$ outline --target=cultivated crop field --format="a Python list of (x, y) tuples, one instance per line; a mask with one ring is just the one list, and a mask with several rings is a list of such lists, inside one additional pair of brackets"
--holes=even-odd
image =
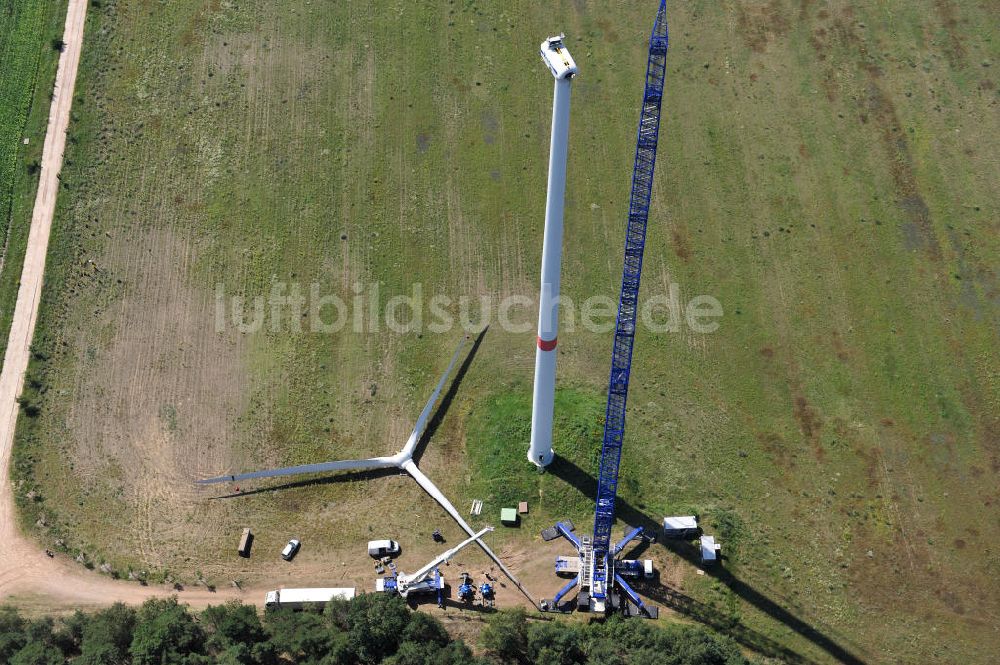
[(0, 348), (5, 348), (17, 287), (39, 168), (39, 161), (58, 51), (61, 23), (65, 13), (65, 2), (46, 2), (39, 0), (13, 0), (0, 7), (0, 334)]
[[(461, 510), (477, 497), (487, 504), (475, 524), (498, 524), (500, 507), (522, 499), (533, 504), (520, 529), (497, 529), (491, 541), (537, 595), (549, 597), (559, 585), (537, 531), (562, 517), (589, 529), (611, 336), (579, 324), (561, 330), (555, 465), (540, 476), (526, 462), (534, 347), (531, 305), (517, 304), (509, 313), (520, 332), (500, 323), (496, 302), (537, 292), (552, 83), (536, 52), (544, 36), (562, 30), (582, 72), (573, 85), (562, 292), (576, 301), (617, 294), (627, 199), (648, 37), (656, 2), (366, 2), (174, 0), (168, 3), (101, 0), (90, 8), (42, 309), (15, 450), (14, 480), (24, 530), (44, 544), (116, 575), (194, 584), (373, 583), (363, 540), (394, 537), (404, 546), (403, 571), (418, 567), (432, 552), (435, 527), (455, 543), (460, 532), (412, 481), (391, 473), (198, 488), (196, 478), (263, 467), (394, 453), (399, 449), (462, 334), (462, 314), (474, 320), (482, 298), (492, 299), (493, 319), (435, 425), (419, 464)], [(671, 3), (667, 91), (645, 266), (644, 298), (676, 293), (681, 309), (701, 294), (719, 300), (724, 314), (707, 334), (680, 316), (674, 329), (639, 331), (618, 505), (621, 524), (654, 524), (667, 513), (694, 511), (723, 544), (724, 567), (699, 575), (694, 553), (682, 545), (648, 547), (669, 587), (646, 589), (669, 618), (705, 622), (761, 654), (802, 662), (988, 662), (1000, 647), (1000, 416), (1000, 182), (999, 43), (996, 0), (695, 0)], [(368, 314), (413, 291), (419, 283), (425, 304), (422, 329), (398, 333)], [(312, 285), (350, 305), (342, 330), (316, 331)], [(257, 532), (254, 558), (239, 560), (233, 551), (243, 525)], [(445, 332), (430, 328), (432, 296), (457, 323)], [(275, 555), (287, 538), (300, 537), (304, 550), (291, 566)], [(281, 307), (253, 303), (277, 290), (294, 301)], [(470, 551), (459, 564), (486, 565)]]

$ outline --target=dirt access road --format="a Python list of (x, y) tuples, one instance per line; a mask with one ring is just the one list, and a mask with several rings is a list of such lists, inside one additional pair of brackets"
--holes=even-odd
[[(143, 587), (133, 582), (116, 581), (86, 570), (65, 556), (50, 558), (35, 543), (24, 537), (17, 528), (14, 502), (9, 473), (12, 446), (19, 409), (16, 399), (20, 394), (29, 360), (31, 343), (37, 319), (47, 250), (54, 213), (74, 89), (81, 53), (88, 0), (69, 0), (63, 40), (65, 45), (59, 60), (42, 157), (40, 177), (17, 299), (0, 380), (0, 600), (16, 603), (22, 609), (42, 611), (101, 605), (117, 601), (139, 603), (152, 596), (178, 593), (169, 587)], [(235, 597), (261, 602), (264, 590), (221, 589), (217, 592), (196, 588), (178, 594), (182, 601), (197, 606), (220, 603)]]

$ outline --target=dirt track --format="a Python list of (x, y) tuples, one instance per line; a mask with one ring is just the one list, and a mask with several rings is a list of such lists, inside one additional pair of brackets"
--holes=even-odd
[[(150, 596), (178, 593), (167, 587), (142, 587), (135, 583), (121, 582), (84, 570), (76, 563), (63, 557), (50, 558), (34, 543), (22, 536), (17, 527), (9, 470), (12, 444), (19, 410), (16, 400), (22, 388), (38, 313), (46, 256), (58, 189), (75, 82), (80, 59), (88, 0), (69, 0), (64, 35), (65, 47), (60, 57), (42, 156), (41, 171), (18, 294), (0, 380), (0, 599), (17, 602), (18, 606), (43, 610), (107, 604), (117, 600), (137, 604)], [(197, 606), (222, 602), (234, 596), (260, 601), (264, 595), (261, 590), (238, 592), (231, 588), (214, 592), (200, 588), (178, 594), (184, 602)]]

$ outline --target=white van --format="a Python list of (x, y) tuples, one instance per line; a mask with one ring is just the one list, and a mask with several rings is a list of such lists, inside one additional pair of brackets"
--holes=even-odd
[(400, 550), (398, 543), (392, 540), (376, 540), (368, 542), (368, 554), (375, 558), (380, 558), (384, 556), (395, 556), (399, 554)]

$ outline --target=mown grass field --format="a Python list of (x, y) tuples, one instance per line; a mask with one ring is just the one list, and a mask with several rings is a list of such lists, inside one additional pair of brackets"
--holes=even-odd
[[(355, 284), (379, 283), (381, 304), (421, 283), (426, 295), (499, 298), (536, 291), (552, 88), (536, 47), (547, 33), (564, 30), (582, 73), (574, 83), (563, 290), (575, 300), (618, 293), (624, 217), (653, 2), (449, 3), (176, 2), (102, 2), (91, 10), (31, 380), (37, 416), (20, 420), (15, 471), (25, 530), (112, 570), (192, 581), (371, 581), (359, 542), (373, 535), (396, 536), (419, 563), (434, 528), (451, 528), (412, 482), (394, 476), (301, 484), (223, 499), (193, 487), (193, 478), (234, 470), (394, 452), (399, 448), (461, 333), (295, 333), (298, 312), (273, 331), (216, 330), (216, 294), (266, 297), (275, 281), (321, 287), (351, 302)], [(988, 662), (997, 650), (1000, 439), (998, 107), (996, 2), (834, 0), (673, 2), (666, 100), (643, 286), (647, 298), (679, 285), (682, 305), (701, 293), (719, 299), (725, 313), (714, 333), (641, 331), (637, 343), (618, 513), (627, 523), (653, 523), (673, 511), (696, 511), (724, 543), (725, 569), (698, 576), (684, 547), (650, 547), (676, 593), (653, 592), (654, 600), (735, 637), (749, 648), (791, 661)], [(420, 462), (459, 507), (484, 497), (484, 522), (496, 521), (500, 503), (523, 497), (534, 504), (521, 529), (493, 535), (540, 596), (558, 587), (536, 533), (558, 516), (588, 526), (611, 334), (562, 330), (556, 466), (540, 477), (526, 464), (534, 335), (491, 326)], [(231, 551), (243, 525), (254, 525), (263, 553), (295, 534), (306, 544), (294, 568), (280, 568), (264, 554), (243, 563)]]

